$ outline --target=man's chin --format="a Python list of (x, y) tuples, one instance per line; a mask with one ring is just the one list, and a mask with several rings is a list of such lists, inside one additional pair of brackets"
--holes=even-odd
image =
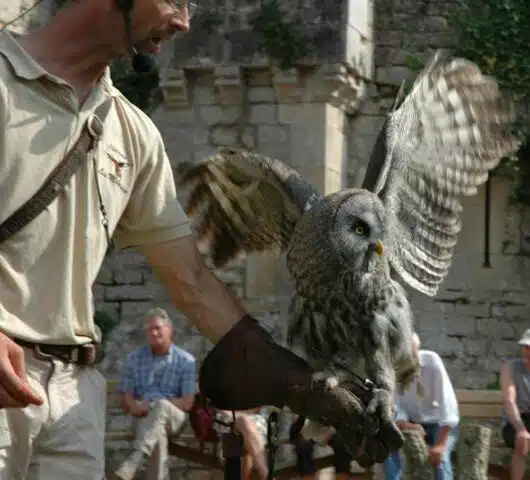
[(140, 44), (136, 45), (137, 50), (139, 53), (148, 54), (158, 54), (161, 50), (161, 42), (150, 40), (146, 40)]

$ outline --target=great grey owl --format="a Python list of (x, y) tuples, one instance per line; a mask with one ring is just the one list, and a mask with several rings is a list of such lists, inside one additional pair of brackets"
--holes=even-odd
[(287, 266), (296, 286), (288, 321), (288, 345), (318, 371), (317, 378), (328, 378), (328, 386), (355, 381), (356, 375), (367, 376), (376, 386), (376, 399), (370, 408), (377, 408), (382, 418), (392, 421), (392, 396), (396, 387), (403, 390), (417, 373), (418, 367), (412, 346), (413, 315), (406, 294), (397, 277), (422, 293), (433, 296), (449, 270), (461, 225), (459, 197), (474, 195), (503, 157), (514, 154), (520, 145), (510, 130), (515, 116), (512, 104), (502, 96), (495, 80), (483, 75), (475, 64), (462, 58), (449, 58), (437, 54), (420, 74), (401, 103), (388, 114), (375, 144), (362, 188), (350, 188), (323, 197), (297, 173), (279, 160), (246, 151), (226, 148), (200, 164), (183, 166), (180, 183), (193, 186), (187, 204), (187, 212), (198, 217), (199, 236), (208, 240), (214, 264), (220, 267), (238, 254), (275, 249), (286, 252)]

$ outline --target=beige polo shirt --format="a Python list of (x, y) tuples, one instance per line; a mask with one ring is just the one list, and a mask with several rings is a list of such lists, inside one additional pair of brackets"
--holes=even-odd
[(96, 168), (91, 155), (86, 166), (76, 173), (59, 197), (31, 223), (6, 242), (0, 244), (0, 330), (9, 335), (36, 342), (61, 344), (84, 343), (95, 338), (91, 289), (105, 255), (107, 244), (98, 202), (95, 177), (99, 179), (103, 202), (108, 214), (110, 230), (121, 247), (169, 240), (192, 234), (188, 220), (177, 199), (172, 171), (160, 134), (149, 118), (126, 99), (112, 85), (108, 70), (81, 107), (71, 87), (45, 71), (29, 56), (9, 33), (3, 32), (0, 37), (0, 223), (6, 219), (32, 196), (76, 141), (89, 115), (110, 95), (115, 99), (104, 125), (103, 138), (94, 154)]

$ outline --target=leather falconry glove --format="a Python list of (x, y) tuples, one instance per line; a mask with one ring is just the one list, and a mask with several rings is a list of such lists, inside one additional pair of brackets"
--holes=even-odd
[[(281, 408), (286, 406), (297, 414), (311, 419), (324, 425), (333, 426), (350, 450), (355, 459), (358, 456), (365, 436), (372, 437), (378, 433), (379, 423), (376, 415), (367, 415), (365, 407), (371, 398), (362, 399), (367, 392), (360, 387), (358, 392), (353, 392), (341, 386), (329, 389), (313, 381), (314, 370), (303, 359), (277, 344), (257, 320), (250, 315), (246, 315), (213, 347), (202, 364), (199, 377), (200, 391), (216, 408), (230, 410), (244, 410), (269, 405)], [(401, 434), (398, 439), (392, 436), (391, 441), (394, 445), (383, 444), (388, 454), (402, 446), (403, 438)], [(380, 450), (372, 448), (365, 456)]]

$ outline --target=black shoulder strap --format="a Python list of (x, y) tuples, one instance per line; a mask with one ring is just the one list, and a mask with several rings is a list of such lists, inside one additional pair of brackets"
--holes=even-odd
[(86, 161), (88, 154), (100, 137), (103, 131), (103, 124), (108, 113), (113, 100), (110, 96), (106, 101), (99, 105), (93, 115), (88, 118), (79, 138), (60, 163), (49, 176), (37, 192), (22, 206), (0, 225), (0, 243), (4, 242), (36, 218), (59, 194), (70, 179)]

